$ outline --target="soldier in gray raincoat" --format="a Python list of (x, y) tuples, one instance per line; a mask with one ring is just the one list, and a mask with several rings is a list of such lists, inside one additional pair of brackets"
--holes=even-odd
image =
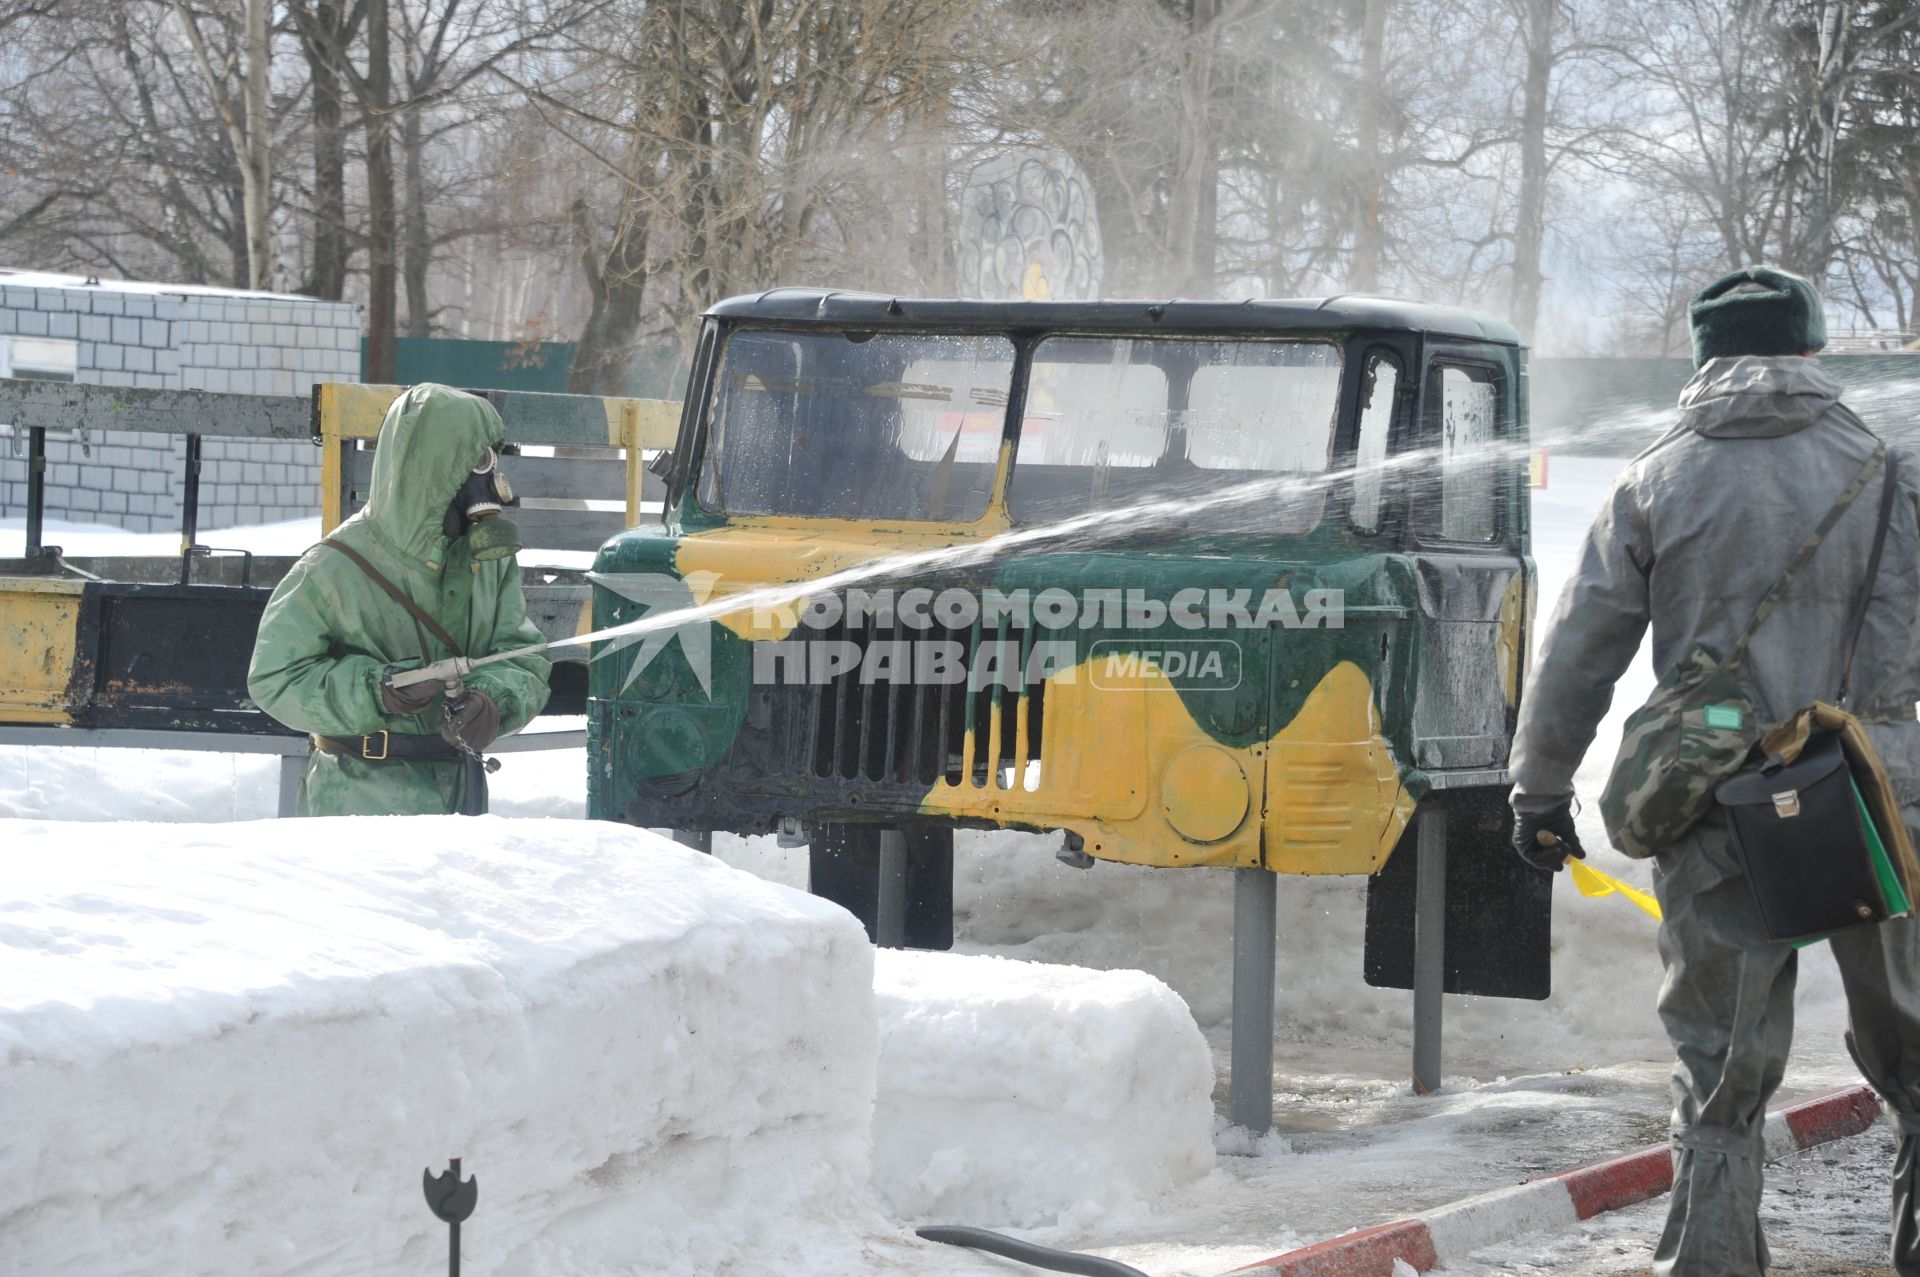
[[(1826, 343), (1819, 296), (1805, 279), (1757, 267), (1721, 279), (1695, 298), (1690, 309), (1697, 372), (1681, 394), (1678, 425), (1623, 469), (1589, 533), (1545, 635), (1524, 696), (1513, 757), (1516, 851), (1539, 868), (1559, 870), (1568, 854), (1582, 855), (1570, 810), (1574, 775), (1649, 625), (1656, 670), (1670, 669), (1700, 643), (1722, 660), (1770, 587), (1879, 445), (1874, 435), (1839, 403), (1840, 387), (1810, 356)], [(1751, 893), (1717, 812), (1654, 857), (1654, 886), (1665, 917), (1658, 936), (1665, 976), (1656, 1007), (1674, 1046), (1674, 1187), (1654, 1266), (1659, 1277), (1748, 1277), (1766, 1272), (1767, 1250), (1758, 1218), (1766, 1105), (1782, 1079), (1791, 1039), (1798, 950), (1767, 939)], [(1849, 1001), (1848, 1049), (1897, 1119), (1902, 1137), (1894, 1173), (1893, 1268), (1904, 1277), (1920, 1276), (1920, 921), (1910, 918), (1840, 932), (1829, 941)], [(1901, 454), (1887, 541), (1852, 671), (1853, 705), (1880, 750), (1911, 827), (1920, 822), (1920, 488), (1920, 466)], [(1816, 699), (1832, 701), (1841, 682), (1847, 623), (1879, 520), (1878, 478), (1829, 535), (1752, 638), (1739, 678), (1759, 717), (1771, 725)]]

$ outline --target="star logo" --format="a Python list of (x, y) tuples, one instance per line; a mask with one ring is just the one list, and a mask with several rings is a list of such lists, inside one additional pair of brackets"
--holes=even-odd
[(587, 580), (645, 608), (645, 619), (662, 621), (602, 640), (590, 659), (596, 661), (610, 653), (638, 645), (638, 649), (619, 692), (623, 694), (659, 654), (675, 641), (704, 694), (711, 700), (711, 622), (701, 617), (670, 625), (671, 615), (696, 608), (695, 591), (708, 592), (719, 574), (697, 571), (684, 578), (662, 573), (587, 573)]

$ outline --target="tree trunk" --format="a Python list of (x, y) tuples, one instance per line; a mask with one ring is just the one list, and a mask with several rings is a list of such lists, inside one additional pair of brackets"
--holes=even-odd
[(247, 223), (247, 205), (244, 178), (238, 186), (230, 182), (224, 186), (226, 213), (224, 236), (231, 264), (229, 286), (235, 289), (245, 290), (251, 286), (252, 271)]
[(404, 271), (407, 306), (407, 336), (413, 338), (431, 337), (431, 314), (428, 291), (431, 261), (421, 115), (418, 107), (405, 111), (402, 138), (405, 156)]
[(1790, 266), (1820, 284), (1838, 253), (1834, 231), (1837, 214), (1834, 191), (1839, 136), (1856, 52), (1853, 47), (1854, 5), (1848, 0), (1823, 0), (1813, 6), (1813, 16), (1818, 25), (1816, 59), (1807, 71), (1813, 83), (1807, 123), (1807, 209), (1801, 233), (1791, 248)]
[(1514, 259), (1509, 302), (1509, 318), (1526, 341), (1534, 338), (1543, 283), (1542, 258), (1548, 185), (1546, 134), (1548, 122), (1549, 92), (1555, 56), (1556, 26), (1559, 0), (1526, 0), (1526, 61), (1521, 118), (1519, 122), (1520, 180), (1514, 230)]
[(269, 111), (270, 39), (270, 0), (247, 0), (245, 12), (247, 57), (244, 110), (246, 150), (242, 160), (250, 280), (251, 288), (264, 289), (272, 287), (273, 255), (270, 220), (271, 206), (271, 117)]
[(368, 49), (366, 92), (369, 272), (368, 341), (366, 380), (375, 384), (393, 384), (396, 379), (396, 284), (395, 255), (397, 232), (393, 154), (391, 98), (390, 26), (388, 0), (369, 0), (366, 10)]
[(314, 182), (313, 211), (314, 252), (310, 277), (302, 291), (315, 297), (339, 301), (344, 294), (351, 253), (346, 214), (344, 105), (346, 101), (341, 72), (346, 38), (339, 0), (317, 0), (311, 29), (301, 24), (313, 100), (311, 119)]
[(1168, 253), (1170, 291), (1189, 297), (1209, 298), (1214, 294), (1218, 161), (1211, 111), (1211, 79), (1217, 0), (1192, 0), (1188, 18), (1187, 49), (1181, 71), (1182, 114), (1178, 161), (1169, 202)]
[(590, 211), (584, 198), (576, 198), (569, 211), (581, 269), (592, 299), (590, 315), (578, 341), (567, 385), (567, 392), (619, 397), (628, 394), (628, 379), (643, 317), (642, 299), (648, 279), (647, 252), (647, 225), (636, 194), (631, 191), (623, 196), (620, 221), (604, 258), (599, 252), (593, 232)]
[(1370, 293), (1379, 290), (1384, 241), (1381, 223), (1381, 199), (1385, 180), (1380, 138), (1383, 101), (1380, 85), (1384, 64), (1385, 24), (1388, 0), (1365, 0), (1362, 36), (1362, 56), (1356, 146), (1360, 182), (1354, 211), (1353, 262), (1348, 286), (1355, 292)]
[[(272, 275), (271, 206), (271, 119), (268, 109), (270, 0), (245, 0), (239, 37), (227, 32), (233, 43), (217, 59), (195, 14), (183, 0), (174, 0), (173, 8), (180, 21), (223, 126), (240, 188), (234, 235), (241, 262), (234, 281), (238, 287), (265, 288)], [(230, 79), (235, 62), (243, 62), (237, 97)]]

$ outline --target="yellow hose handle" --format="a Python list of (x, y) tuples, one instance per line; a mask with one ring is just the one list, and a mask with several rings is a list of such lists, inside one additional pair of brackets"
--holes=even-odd
[(1596, 898), (1614, 894), (1621, 895), (1657, 921), (1663, 919), (1658, 901), (1650, 894), (1623, 882), (1576, 859), (1569, 859), (1567, 863), (1575, 886), (1582, 896)]

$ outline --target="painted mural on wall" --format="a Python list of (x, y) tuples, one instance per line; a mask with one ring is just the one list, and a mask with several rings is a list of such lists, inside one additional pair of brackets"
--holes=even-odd
[(994, 300), (1043, 299), (1084, 300), (1099, 297), (1103, 271), (1101, 239), (1094, 196), (1086, 177), (1071, 158), (1063, 153), (1023, 149), (1002, 154), (980, 164), (970, 172), (964, 192), (956, 253), (960, 294)]

